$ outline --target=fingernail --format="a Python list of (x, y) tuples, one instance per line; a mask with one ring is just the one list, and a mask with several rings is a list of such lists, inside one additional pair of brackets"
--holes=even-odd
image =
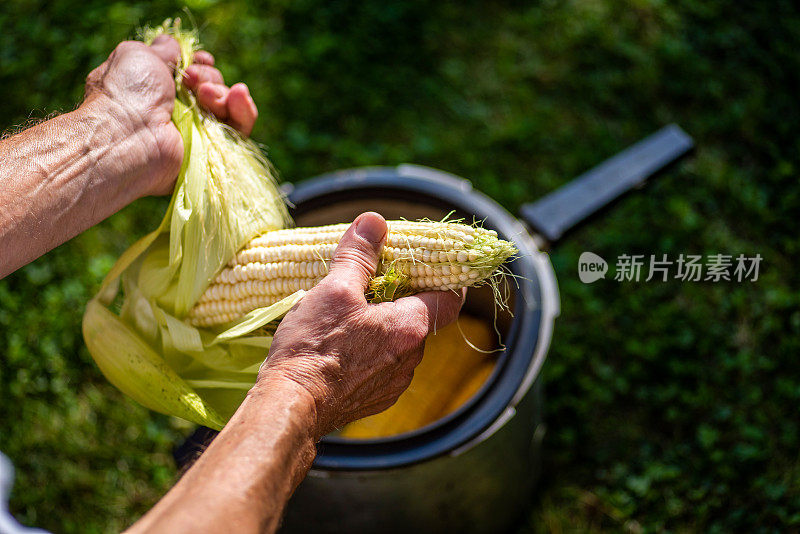
[(386, 228), (377, 217), (368, 215), (367, 216), (363, 216), (358, 220), (355, 231), (361, 237), (374, 244), (379, 244), (382, 240), (386, 232)]

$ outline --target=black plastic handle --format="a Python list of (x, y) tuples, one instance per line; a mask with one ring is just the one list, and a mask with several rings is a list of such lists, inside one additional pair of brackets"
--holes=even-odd
[(520, 209), (520, 215), (534, 230), (551, 242), (558, 240), (565, 232), (616, 198), (688, 152), (694, 145), (693, 139), (677, 125), (671, 124), (640, 141), (581, 175), (562, 187), (535, 202), (523, 205)]

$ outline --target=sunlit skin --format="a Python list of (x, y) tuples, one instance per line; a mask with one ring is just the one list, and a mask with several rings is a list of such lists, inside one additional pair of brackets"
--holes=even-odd
[[(307, 472), (315, 455), (315, 443), (325, 434), (353, 420), (381, 411), (393, 404), (409, 384), (422, 357), (426, 334), (455, 320), (463, 301), (463, 293), (429, 292), (387, 303), (371, 304), (363, 297), (367, 282), (374, 273), (387, 232), (386, 221), (376, 213), (365, 213), (356, 219), (339, 243), (328, 275), (282, 320), (256, 383), (234, 416), (197, 462), (148, 514), (130, 528), (130, 532), (270, 532), (276, 529), (288, 498)], [(10, 273), (143, 196), (165, 194), (172, 190), (183, 154), (182, 139), (170, 119), (175, 95), (172, 68), (179, 54), (177, 42), (163, 35), (148, 46), (138, 42), (122, 42), (102, 65), (88, 75), (85, 100), (77, 109), (0, 140), (0, 278)], [(258, 112), (245, 84), (226, 86), (211, 54), (200, 50), (185, 74), (185, 82), (206, 109), (246, 135), (251, 132)]]

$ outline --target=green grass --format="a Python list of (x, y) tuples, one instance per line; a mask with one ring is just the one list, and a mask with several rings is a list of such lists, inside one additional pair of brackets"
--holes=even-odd
[[(516, 2), (220, 2), (196, 0), (188, 2), (227, 80), (248, 82), (262, 114), (253, 137), (267, 145), (272, 161), (290, 182), (346, 166), (416, 162), (466, 176), (512, 212), (668, 122), (677, 122), (695, 137), (698, 148), (693, 156), (557, 243), (551, 254), (561, 288), (562, 310), (545, 370), (548, 427), (544, 477), (524, 531), (800, 531), (800, 418), (800, 280), (794, 265), (800, 251), (796, 220), (800, 214), (800, 110), (796, 88), (800, 86), (800, 15), (791, 2), (542, 1), (525, 7)], [(164, 200), (147, 198), (0, 282), (0, 449), (12, 458), (20, 473), (10, 506), (21, 520), (60, 532), (112, 532), (132, 522), (168, 488), (174, 476), (170, 447), (189, 431), (186, 424), (145, 411), (109, 386), (89, 358), (80, 335), (81, 310), (118, 254), (159, 220)], [(139, 25), (179, 13), (174, 2), (11, 2), (0, 13), (0, 129), (71, 108), (81, 99), (83, 77)], [(620, 254), (762, 254), (762, 273), (757, 283), (579, 283), (576, 259), (586, 249), (612, 260)]]

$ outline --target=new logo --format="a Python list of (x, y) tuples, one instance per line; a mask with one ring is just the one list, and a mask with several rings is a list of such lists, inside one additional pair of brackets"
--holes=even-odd
[(579, 256), (578, 269), (579, 279), (584, 283), (591, 283), (596, 281), (601, 278), (604, 278), (608, 270), (608, 264), (603, 258), (596, 254), (586, 251)]

